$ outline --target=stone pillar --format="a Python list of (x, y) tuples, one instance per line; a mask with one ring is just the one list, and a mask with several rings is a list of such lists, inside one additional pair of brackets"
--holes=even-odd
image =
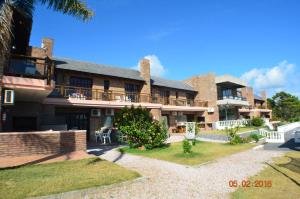
[[(151, 83), (150, 66), (150, 60), (146, 59), (142, 59), (140, 62), (140, 75), (145, 81), (144, 85), (142, 86), (141, 93), (143, 95), (142, 99), (147, 99), (142, 101), (145, 101), (150, 102), (151, 96)], [(149, 97), (144, 97), (147, 96)]]
[(250, 105), (250, 107), (254, 108), (255, 107), (254, 100), (254, 95), (253, 88), (251, 87), (245, 87), (241, 89), (242, 98), (243, 97), (245, 97), (246, 98)]

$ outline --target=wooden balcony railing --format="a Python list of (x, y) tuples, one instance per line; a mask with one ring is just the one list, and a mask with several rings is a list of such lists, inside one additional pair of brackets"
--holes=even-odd
[(139, 103), (143, 102), (148, 103), (156, 103), (165, 105), (186, 106), (195, 106), (208, 107), (208, 103), (204, 101), (200, 101), (180, 99), (166, 98), (155, 97), (148, 94), (141, 93), (135, 92), (121, 92), (108, 90), (108, 91), (97, 89), (86, 88), (69, 86), (65, 85), (56, 85), (55, 89), (52, 92), (49, 97), (61, 97), (74, 99), (89, 100), (111, 101), (120, 102), (130, 102)]
[(77, 87), (61, 85), (56, 85), (55, 89), (53, 91), (50, 95), (49, 97), (61, 97), (74, 99), (89, 100), (111, 101), (122, 102), (149, 102), (150, 100), (150, 95), (140, 93), (132, 92), (121, 92), (106, 90), (85, 88), (81, 87)]
[(8, 63), (4, 69), (4, 74), (10, 76), (25, 77), (37, 79), (46, 79), (48, 85), (50, 84), (53, 76), (54, 68), (53, 62), (50, 59), (46, 58), (40, 58), (21, 55), (17, 55), (13, 54), (10, 58)]

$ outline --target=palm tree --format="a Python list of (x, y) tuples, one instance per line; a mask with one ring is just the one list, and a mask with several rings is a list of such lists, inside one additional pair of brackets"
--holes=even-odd
[(0, 0), (0, 60), (5, 57), (5, 56), (10, 50), (10, 43), (12, 35), (11, 32), (12, 22), (12, 18), (13, 10), (19, 11), (25, 16), (23, 17), (32, 18), (33, 13), (35, 4), (39, 2), (43, 4), (47, 4), (48, 8), (52, 8), (56, 11), (59, 11), (76, 17), (84, 20), (85, 21), (89, 19), (93, 16), (93, 12), (87, 8), (85, 4), (78, 0)]
[[(86, 7), (86, 4), (79, 0), (0, 0), (0, 84), (2, 81), (4, 66), (10, 53), (11, 44), (11, 40), (13, 36), (12, 32), (13, 12), (17, 11), (23, 15), (26, 18), (32, 19), (33, 11), (34, 13), (34, 8), (37, 3), (40, 3), (48, 6), (48, 7), (60, 12), (76, 17), (85, 21), (89, 19), (93, 16), (93, 11), (92, 11)], [(0, 85), (0, 100), (1, 98), (2, 88)], [(1, 112), (1, 102), (0, 104), (0, 114)], [(1, 129), (1, 121), (0, 123), (0, 131)]]

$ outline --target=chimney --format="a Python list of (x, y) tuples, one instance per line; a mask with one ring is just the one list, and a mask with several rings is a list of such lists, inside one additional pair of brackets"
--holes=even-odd
[(262, 99), (264, 100), (263, 107), (267, 108), (267, 98), (266, 91), (261, 91), (260, 96), (261, 94)]
[(44, 38), (43, 37), (42, 42), (41, 48), (45, 50), (47, 56), (51, 58), (52, 57), (53, 49), (53, 43), (54, 43), (53, 39), (48, 38)]
[(249, 103), (251, 107), (254, 107), (255, 106), (254, 101), (254, 95), (253, 88), (251, 87), (243, 87), (241, 90), (242, 96), (246, 98)]
[(141, 93), (150, 95), (151, 93), (151, 82), (150, 78), (151, 80), (150, 71), (150, 60), (143, 58), (140, 62), (140, 76), (145, 80), (145, 84), (143, 86), (141, 90)]
[(262, 91), (260, 94), (264, 101), (265, 100), (266, 102), (267, 98), (266, 91)]

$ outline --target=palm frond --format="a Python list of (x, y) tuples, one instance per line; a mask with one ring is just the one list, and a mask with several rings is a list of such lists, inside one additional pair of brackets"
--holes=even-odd
[(56, 11), (59, 11), (76, 17), (84, 20), (85, 21), (89, 20), (94, 14), (92, 10), (88, 9), (85, 3), (81, 1), (77, 0), (38, 0), (43, 4), (47, 4), (49, 9), (50, 7)]
[(12, 20), (11, 22), (13, 12), (12, 9), (11, 5), (8, 3), (5, 2), (1, 4), (0, 11), (0, 55), (2, 59), (6, 54), (6, 52), (9, 52), (11, 37), (11, 26)]

